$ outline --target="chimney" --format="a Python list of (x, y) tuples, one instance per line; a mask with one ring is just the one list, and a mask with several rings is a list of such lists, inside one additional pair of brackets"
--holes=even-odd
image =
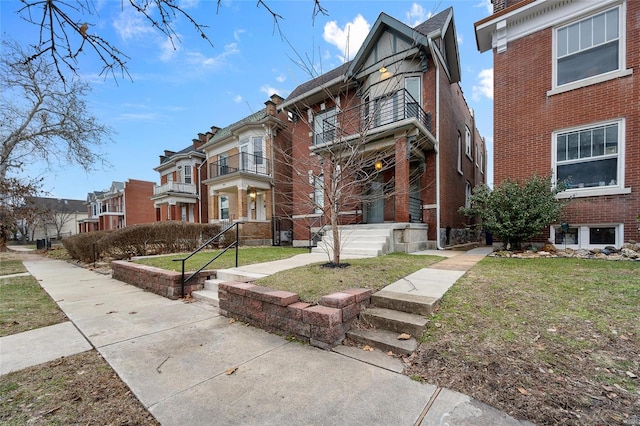
[(220, 129), (219, 127), (215, 126), (211, 126), (211, 136), (215, 135)]
[(164, 150), (164, 156), (167, 157), (172, 157), (170, 156), (175, 155), (175, 152), (173, 151), (168, 150)]
[(494, 14), (499, 12), (503, 10), (508, 6), (507, 4), (507, 0), (491, 0), (493, 4), (493, 12)]
[(160, 164), (161, 164), (165, 161), (167, 157), (163, 155), (161, 155), (159, 156), (160, 160)]

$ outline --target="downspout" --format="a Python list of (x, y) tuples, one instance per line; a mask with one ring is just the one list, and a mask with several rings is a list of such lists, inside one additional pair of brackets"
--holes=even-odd
[(436, 144), (435, 148), (436, 158), (436, 246), (438, 250), (444, 250), (440, 243), (440, 220), (441, 222), (440, 213), (440, 194), (441, 190), (440, 173), (440, 157), (439, 153), (440, 133), (440, 125), (439, 120), (440, 110), (440, 86), (439, 82), (440, 78), (440, 67), (435, 53), (432, 39), (429, 39), (429, 45), (435, 68), (436, 68), (436, 109), (435, 113), (436, 133)]
[(272, 244), (273, 246), (277, 238), (280, 246), (282, 243), (279, 236), (276, 236), (276, 230), (275, 199), (275, 156), (274, 146), (275, 142), (273, 132), (273, 126), (267, 125), (266, 127), (269, 144), (269, 152), (271, 164), (271, 173), (272, 177), (271, 182), (271, 195), (272, 201), (271, 205), (272, 213)]

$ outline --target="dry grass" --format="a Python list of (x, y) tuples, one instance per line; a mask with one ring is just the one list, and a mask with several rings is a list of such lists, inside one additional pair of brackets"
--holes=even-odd
[(432, 383), (463, 392), (505, 411), (513, 416), (540, 424), (603, 424), (640, 425), (640, 337), (640, 262), (619, 262), (567, 259), (536, 259), (526, 260), (489, 258), (484, 260), (463, 277), (444, 297), (440, 310), (433, 318), (417, 354), (411, 361), (406, 373)]

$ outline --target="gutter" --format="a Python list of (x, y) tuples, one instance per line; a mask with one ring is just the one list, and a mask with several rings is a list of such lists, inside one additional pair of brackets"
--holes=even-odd
[(440, 244), (440, 229), (441, 225), (440, 212), (441, 211), (440, 200), (441, 185), (440, 178), (440, 157), (439, 153), (440, 133), (440, 125), (439, 121), (440, 111), (440, 85), (439, 81), (440, 75), (440, 65), (438, 62), (433, 44), (433, 40), (429, 38), (429, 45), (436, 70), (436, 109), (435, 113), (436, 131), (436, 144), (435, 148), (436, 156), (436, 235), (436, 246), (438, 250), (445, 250)]

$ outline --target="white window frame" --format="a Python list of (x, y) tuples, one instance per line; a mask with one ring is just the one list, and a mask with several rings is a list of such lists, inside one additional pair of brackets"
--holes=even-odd
[[(550, 95), (590, 85), (631, 74), (632, 70), (626, 70), (626, 3), (623, 2), (617, 5), (599, 10), (580, 17), (553, 29), (552, 46), (552, 90), (546, 94)], [(618, 8), (618, 65), (617, 69), (582, 79), (569, 82), (559, 85), (557, 81), (558, 67), (558, 53), (557, 49), (558, 39), (558, 31), (567, 28), (572, 25), (592, 18), (598, 15), (612, 10)]]
[[(230, 203), (229, 196), (227, 195), (218, 195), (218, 219), (221, 220), (228, 220), (230, 217)], [(223, 199), (225, 199), (226, 203), (226, 212), (227, 210), (226, 218), (223, 218), (223, 210), (225, 209), (223, 206)]]
[(457, 169), (458, 173), (462, 175), (463, 174), (462, 167), (462, 143), (461, 139), (462, 137), (460, 132), (458, 132), (457, 141)]
[[(567, 189), (556, 196), (559, 198), (582, 197), (626, 194), (631, 192), (631, 188), (625, 188), (625, 156), (626, 134), (626, 119), (622, 119), (610, 120), (558, 130), (552, 133), (551, 150), (551, 160), (553, 176), (553, 186), (557, 186), (557, 137), (562, 134), (581, 131), (614, 124), (618, 124), (617, 180), (615, 185), (611, 185)], [(586, 162), (595, 157), (589, 157), (582, 160)], [(579, 158), (576, 162), (580, 162)]]
[(467, 157), (471, 160), (473, 160), (472, 157), (472, 153), (471, 132), (468, 126), (465, 126), (465, 153)]
[[(578, 224), (576, 225), (570, 224), (570, 229), (577, 229), (578, 242), (566, 245), (567, 248), (575, 249), (590, 249), (599, 248), (601, 249), (607, 246), (613, 246), (617, 248), (621, 247), (623, 243), (624, 233), (624, 224), (620, 223), (599, 223), (595, 224)], [(590, 239), (590, 230), (593, 228), (615, 228), (615, 243), (595, 244), (591, 244)], [(556, 233), (559, 232), (560, 224), (550, 226), (550, 241), (555, 242)], [(553, 243), (559, 248), (565, 248), (565, 244), (561, 243)]]
[(466, 181), (465, 186), (465, 208), (467, 208), (467, 209), (471, 207), (471, 203), (470, 199), (472, 194), (472, 187), (470, 182), (468, 181)]
[(192, 184), (192, 169), (191, 165), (184, 165), (183, 168), (183, 183), (188, 184)]
[(324, 179), (324, 175), (322, 173), (316, 176), (313, 176), (313, 211), (315, 214), (319, 214), (323, 213), (324, 209), (324, 192), (325, 188)]

